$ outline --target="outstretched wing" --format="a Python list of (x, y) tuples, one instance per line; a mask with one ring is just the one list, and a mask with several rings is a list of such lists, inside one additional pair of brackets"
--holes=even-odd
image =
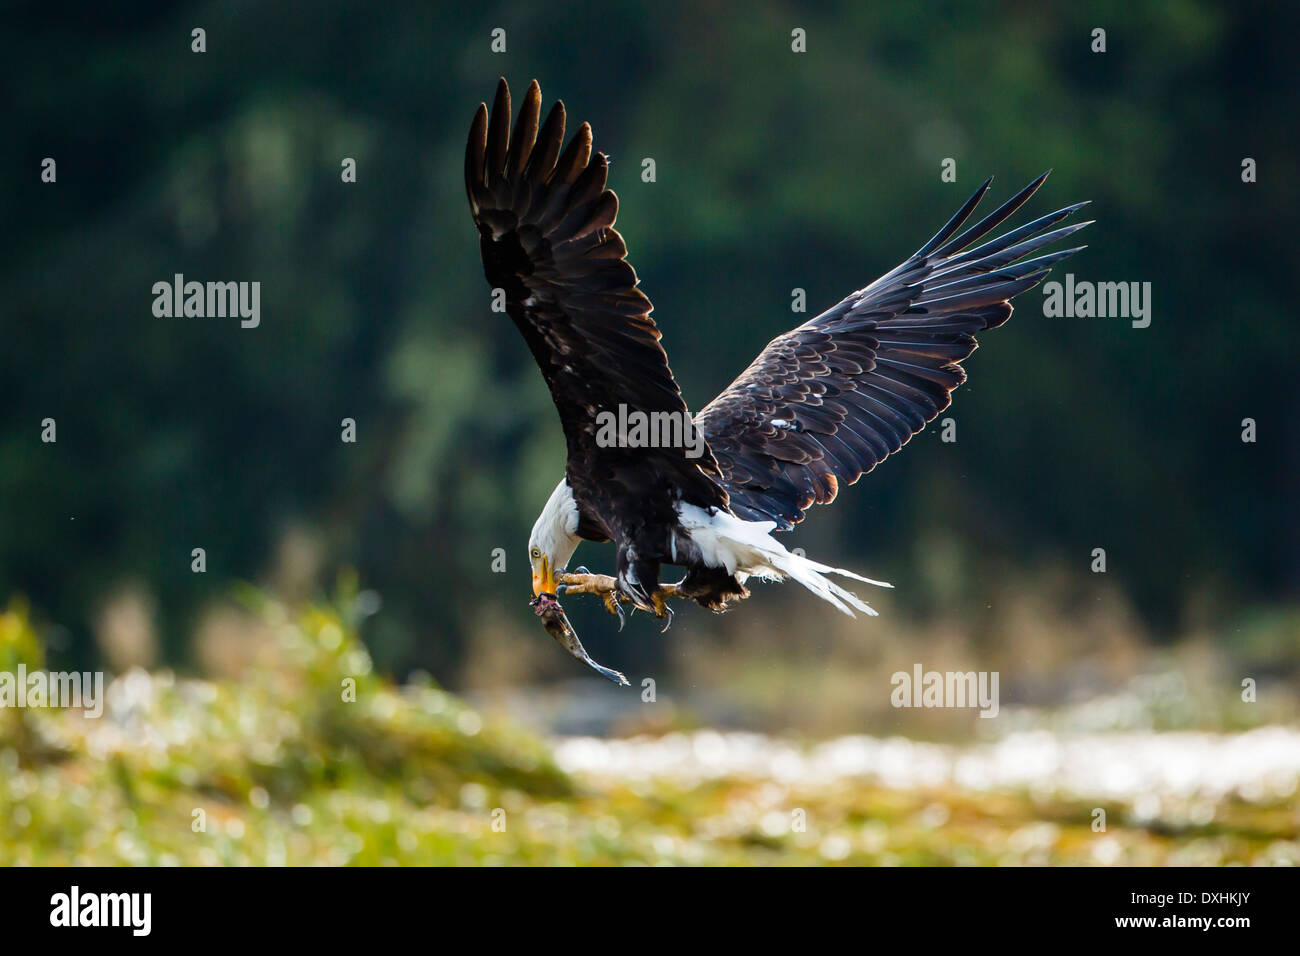
[(975, 333), (1004, 324), (1012, 312), (1010, 298), (1039, 284), (1054, 263), (1083, 247), (1025, 258), (1090, 223), (1053, 228), (1085, 202), (1058, 211), (969, 249), (1018, 210), (1047, 178), (1046, 172), (986, 218), (953, 239), (990, 186), (987, 180), (933, 239), (895, 269), (826, 312), (772, 341), (745, 372), (695, 418), (720, 466), (734, 512), (749, 519), (770, 519), (788, 531), (811, 505), (832, 502), (840, 485), (852, 483), (905, 443), (950, 404), (952, 390), (966, 380), (960, 363), (977, 348)]
[(697, 498), (725, 502), (725, 494), (708, 475), (717, 476), (717, 464), (706, 447), (698, 457), (687, 458), (685, 448), (600, 449), (596, 447), (597, 414), (605, 409), (616, 413), (620, 404), (647, 414), (670, 412), (690, 419), (667, 361), (646, 295), (640, 291), (621, 236), (613, 227), (618, 205), (616, 194), (607, 188), (608, 160), (602, 152), (593, 154), (591, 128), (584, 122), (564, 149), (565, 109), (558, 101), (539, 128), (541, 94), (536, 80), (528, 87), (514, 130), (510, 135), (511, 105), (507, 83), (501, 79), (491, 113), (481, 103), (470, 130), (465, 169), (470, 206), (481, 237), (481, 253), (489, 284), (504, 290), (506, 311), (520, 330), (542, 372), (564, 425), (570, 464), (607, 473), (619, 460), (643, 465), (649, 460), (683, 487), (695, 488)]

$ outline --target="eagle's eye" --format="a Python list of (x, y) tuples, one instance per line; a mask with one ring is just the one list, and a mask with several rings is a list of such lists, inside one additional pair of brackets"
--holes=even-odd
[(540, 559), (541, 555), (540, 549), (536, 547), (533, 547), (530, 552), (530, 556), (534, 559)]

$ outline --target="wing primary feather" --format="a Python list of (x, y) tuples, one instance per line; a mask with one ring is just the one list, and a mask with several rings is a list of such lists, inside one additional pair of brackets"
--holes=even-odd
[(488, 121), (488, 114), (486, 104), (480, 103), (471, 125), (467, 147), (465, 167), (466, 185), (472, 213), (477, 217), (479, 210), (477, 194), (485, 185), (484, 172), (484, 162)]
[(508, 148), (507, 157), (505, 163), (506, 175), (516, 181), (523, 172), (537, 137), (541, 98), (540, 89), (535, 79), (527, 89)]
[(957, 236), (934, 253), (935, 259), (942, 259), (966, 247), (982, 238), (1016, 212), (1037, 190), (1050, 175), (1051, 170), (1047, 170), (978, 223)]
[(949, 268), (987, 256), (1021, 241), (1063, 220), (1083, 206), (1088, 205), (1091, 201), (1084, 201), (1043, 216), (1038, 219), (1017, 228), (976, 248), (967, 250), (945, 261), (942, 267)]
[(525, 168), (523, 178), (535, 186), (544, 184), (554, 168), (562, 147), (566, 120), (566, 112), (562, 101), (557, 101), (550, 111), (537, 137), (536, 144)]
[(583, 122), (557, 162), (551, 177), (552, 182), (571, 184), (589, 163), (592, 149), (592, 131), (588, 122)]
[(971, 196), (936, 235), (918, 251), (914, 254), (914, 258), (925, 259), (959, 229), (969, 217), (991, 185), (993, 178), (989, 177)]
[(1048, 267), (1086, 247), (1081, 246), (1057, 251), (1038, 257), (1002, 266), (995, 271), (978, 271), (971, 275), (940, 284), (926, 283), (923, 297), (917, 299), (915, 305), (921, 305), (961, 291), (979, 288), (990, 285), (996, 280), (1012, 281), (1020, 279), (1040, 268)]
[(963, 262), (945, 262), (942, 267), (933, 272), (926, 281), (927, 288), (934, 288), (936, 279), (945, 278), (950, 279), (972, 273), (987, 273), (1018, 260), (1042, 247), (1072, 234), (1094, 223), (1093, 219), (1084, 222), (1076, 223), (1043, 233), (985, 256)]
[(504, 78), (500, 78), (492, 109), (487, 136), (485, 161), (487, 165), (486, 185), (490, 188), (502, 179), (508, 145), (511, 106), (509, 90)]

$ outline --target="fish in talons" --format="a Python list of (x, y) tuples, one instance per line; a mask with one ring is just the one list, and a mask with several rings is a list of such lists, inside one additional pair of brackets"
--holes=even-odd
[(585, 649), (568, 619), (555, 594), (545, 592), (535, 596), (529, 603), (542, 621), (547, 632), (572, 656), (583, 662), (611, 681), (621, 686), (631, 686), (623, 673), (604, 666), (594, 661)]

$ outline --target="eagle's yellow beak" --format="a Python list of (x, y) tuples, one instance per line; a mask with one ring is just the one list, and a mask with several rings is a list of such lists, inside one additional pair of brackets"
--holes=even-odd
[(535, 596), (544, 593), (554, 594), (556, 585), (549, 559), (543, 555), (539, 560), (539, 567), (534, 570), (532, 577), (532, 588)]

